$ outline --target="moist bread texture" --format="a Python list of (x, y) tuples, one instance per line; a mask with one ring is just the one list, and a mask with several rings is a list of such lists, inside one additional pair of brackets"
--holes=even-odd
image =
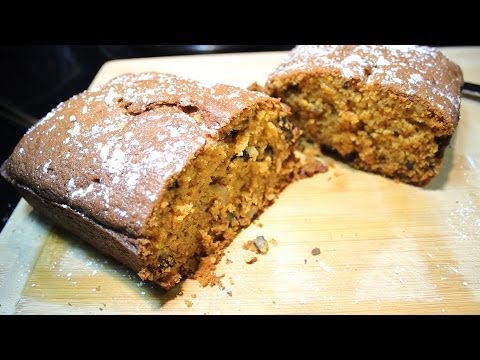
[(397, 46), (303, 45), (293, 49), (286, 60), (270, 75), (265, 87), (267, 94), (279, 98), (291, 107), (293, 114), (292, 120), (304, 131), (306, 136), (320, 144), (325, 151), (338, 157), (356, 168), (375, 173), (407, 183), (424, 187), (439, 171), (445, 150), (458, 124), (463, 76), (460, 67), (446, 58), (441, 52), (433, 48), (417, 46)]
[(2, 167), (1, 173), (31, 205), (63, 227), (136, 271), (142, 279), (155, 281), (168, 290), (185, 277), (197, 277), (204, 285), (213, 279), (212, 268), (237, 233), (278, 197), (279, 192), (300, 174), (298, 161), (294, 155), (294, 146), (300, 134), (286, 119), (289, 109), (278, 100), (263, 94), (225, 85), (208, 86), (169, 74), (143, 73), (123, 75), (102, 86), (84, 92), (59, 105), (28, 131)]

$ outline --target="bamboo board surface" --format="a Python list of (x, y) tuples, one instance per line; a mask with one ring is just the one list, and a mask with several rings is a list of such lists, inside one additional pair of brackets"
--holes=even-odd
[[(42, 219), (23, 199), (0, 235), (0, 313), (33, 314), (53, 313), (92, 314), (130, 313), (179, 314), (289, 314), (296, 313), (385, 314), (433, 314), (480, 313), (480, 147), (477, 140), (480, 133), (480, 102), (463, 97), (460, 124), (449, 148), (440, 174), (428, 187), (421, 189), (355, 170), (338, 163), (326, 173), (290, 185), (279, 198), (259, 219), (236, 238), (218, 267), (217, 275), (224, 274), (221, 286), (202, 288), (193, 280), (187, 280), (169, 293), (139, 280), (135, 274)], [(124, 72), (165, 71), (208, 82), (221, 82), (245, 87), (254, 81), (262, 83), (284, 56), (285, 52), (209, 55), (122, 60), (105, 63), (93, 82), (98, 85)], [(446, 55), (462, 66), (466, 81), (480, 83), (480, 47), (444, 48)], [(277, 240), (267, 255), (257, 255), (258, 261), (250, 266), (244, 262), (254, 255), (242, 248), (243, 244), (259, 235)], [(316, 247), (321, 254), (311, 254)]]

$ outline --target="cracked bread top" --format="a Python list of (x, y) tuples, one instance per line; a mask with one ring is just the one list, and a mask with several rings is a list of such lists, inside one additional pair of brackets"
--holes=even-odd
[(302, 45), (294, 48), (289, 54), (287, 58), (269, 77), (266, 88), (275, 95), (276, 80), (298, 79), (327, 71), (350, 80), (355, 80), (367, 85), (380, 86), (427, 105), (455, 128), (458, 122), (463, 75), (459, 66), (446, 58), (442, 52), (436, 49), (429, 47), (409, 45), (401, 46), (375, 45)]
[(59, 105), (31, 128), (21, 140), (2, 169), (10, 179), (27, 186), (44, 198), (72, 208), (109, 227), (126, 232), (133, 237), (139, 237), (162, 191), (170, 185), (172, 176), (180, 172), (185, 166), (205, 145), (209, 139), (217, 139), (219, 130), (245, 109), (259, 102), (280, 102), (258, 92), (253, 92), (226, 85), (209, 86), (169, 74), (143, 73), (138, 75), (128, 74), (116, 78), (105, 85), (84, 92)]

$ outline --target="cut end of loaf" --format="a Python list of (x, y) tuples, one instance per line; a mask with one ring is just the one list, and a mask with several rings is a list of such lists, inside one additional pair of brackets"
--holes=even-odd
[(444, 121), (440, 114), (427, 105), (412, 98), (381, 87), (370, 86), (327, 73), (283, 82), (278, 81), (270, 90), (272, 95), (282, 98), (292, 109), (294, 122), (304, 131), (307, 137), (320, 144), (325, 153), (343, 161), (358, 169), (378, 174), (407, 183), (419, 186), (425, 186), (439, 171), (444, 151), (449, 142), (454, 130), (453, 124)]
[[(205, 286), (212, 278), (212, 271), (226, 247), (241, 229), (247, 226), (270, 204), (274, 201), (282, 189), (290, 183), (295, 176), (299, 163), (293, 155), (293, 146), (300, 133), (291, 124), (285, 121), (286, 111), (279, 102), (263, 102), (244, 111), (220, 131), (217, 139), (211, 139), (201, 151), (185, 168), (179, 175), (171, 179), (170, 185), (156, 205), (147, 229), (148, 239), (141, 244), (140, 251), (142, 259), (146, 265), (138, 274), (144, 279), (155, 281), (168, 290), (185, 277), (195, 277)], [(190, 114), (194, 117), (202, 114)]]

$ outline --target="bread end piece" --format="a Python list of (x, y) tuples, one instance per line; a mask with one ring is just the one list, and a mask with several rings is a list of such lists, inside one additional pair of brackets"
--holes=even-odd
[(407, 183), (419, 186), (426, 186), (440, 170), (444, 152), (458, 124), (463, 76), (460, 67), (446, 58), (440, 51), (432, 48), (416, 46), (327, 46), (312, 45), (295, 47), (287, 58), (269, 78), (266, 87), (268, 95), (280, 98), (292, 108), (294, 122), (312, 139), (320, 144), (325, 151), (359, 169), (375, 173)]

